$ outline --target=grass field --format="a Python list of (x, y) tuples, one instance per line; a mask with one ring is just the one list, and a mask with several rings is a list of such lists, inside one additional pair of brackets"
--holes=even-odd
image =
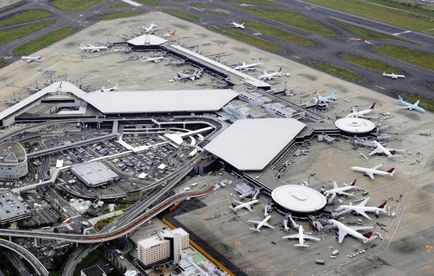
[(334, 31), (317, 21), (309, 18), (300, 13), (292, 12), (285, 10), (279, 10), (275, 9), (269, 10), (250, 8), (243, 8), (243, 10), (251, 14), (270, 19), (281, 23), (301, 29), (311, 33), (322, 35), (330, 36), (337, 35)]
[(6, 61), (2, 58), (0, 60), (0, 68), (1, 68), (7, 65)]
[(303, 46), (312, 47), (316, 46), (317, 44), (316, 42), (303, 36), (297, 34), (292, 32), (290, 32), (276, 28), (270, 25), (261, 23), (256, 21), (244, 21), (246, 25), (250, 29), (252, 29), (257, 32), (277, 38), (281, 40), (295, 43)]
[(190, 6), (201, 9), (205, 9), (209, 8), (209, 4), (207, 3), (199, 2), (195, 2), (197, 3), (192, 3)]
[(142, 14), (141, 12), (136, 11), (133, 11), (129, 12), (117, 12), (104, 14), (93, 17), (98, 20), (110, 20), (114, 19), (130, 17), (135, 16)]
[(14, 25), (25, 22), (32, 21), (49, 17), (53, 15), (53, 14), (47, 11), (43, 10), (27, 10), (29, 11), (20, 12), (13, 15), (0, 20), (0, 27), (2, 27)]
[(48, 20), (50, 21), (45, 21), (40, 23), (36, 23), (31, 25), (28, 25), (11, 29), (0, 31), (0, 35), (1, 39), (0, 41), (0, 45), (8, 43), (17, 39), (21, 38), (34, 32), (38, 31), (47, 27), (55, 23), (55, 20)]
[(156, 7), (160, 7), (164, 6), (164, 4), (160, 2), (162, 1), (156, 0), (133, 0), (136, 2), (149, 6)]
[(28, 55), (48, 46), (69, 36), (77, 31), (76, 27), (70, 26), (71, 27), (66, 27), (55, 30), (45, 35), (39, 37), (33, 40), (19, 46), (14, 49), (13, 53), (17, 55)]
[(248, 4), (258, 6), (268, 6), (266, 7), (273, 6), (279, 6), (279, 4), (265, 0), (224, 0), (225, 2), (229, 2), (234, 4), (238, 6), (241, 4)]
[(405, 94), (401, 95), (404, 99), (405, 100), (412, 103), (417, 102), (415, 101), (420, 100), (420, 106), (424, 108), (429, 111), (434, 112), (434, 99), (423, 97), (413, 94), (407, 93), (409, 94)]
[(237, 29), (216, 25), (212, 25), (211, 30), (215, 31), (246, 43), (252, 46), (254, 46), (271, 52), (278, 53), (279, 53), (285, 50), (281, 47), (277, 45), (270, 43), (270, 42), (249, 34), (243, 32)]
[(324, 62), (318, 61), (313, 61), (312, 63), (311, 61), (311, 66), (316, 69), (342, 79), (355, 82), (361, 82), (365, 80), (365, 79), (362, 75), (339, 66)]
[(375, 51), (381, 54), (403, 61), (416, 65), (433, 70), (434, 72), (434, 54), (413, 49), (405, 47), (390, 45), (380, 45), (373, 47)]
[(344, 0), (346, 1), (338, 0), (306, 0), (309, 2), (334, 9), (343, 11), (368, 18), (384, 22), (390, 24), (418, 31), (421, 31), (434, 28), (434, 13), (424, 9), (412, 8), (398, 3), (394, 3), (377, 0)]
[(343, 54), (342, 57), (345, 60), (358, 66), (366, 68), (378, 72), (399, 73), (403, 72), (400, 69), (395, 67), (391, 65), (378, 60), (374, 59), (367, 58), (363, 56), (350, 54)]
[(344, 28), (353, 33), (357, 36), (365, 40), (389, 39), (397, 40), (401, 40), (401, 39), (395, 36), (384, 33), (371, 30), (364, 28), (351, 24), (337, 20), (330, 19), (335, 24)]
[(50, 2), (53, 6), (64, 11), (71, 12), (77, 12), (81, 11), (86, 10), (102, 2), (102, 0), (54, 0)]
[(188, 12), (180, 10), (170, 9), (169, 10), (165, 10), (165, 12), (171, 15), (187, 21), (196, 22), (200, 21), (200, 17)]

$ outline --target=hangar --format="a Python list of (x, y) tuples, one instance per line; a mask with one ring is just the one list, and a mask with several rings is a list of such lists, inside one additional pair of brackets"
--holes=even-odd
[(259, 119), (252, 119), (238, 120), (225, 130), (218, 136), (205, 146), (206, 150), (228, 163), (240, 171), (258, 171), (262, 170), (282, 151), (287, 147), (296, 136), (305, 126), (305, 124), (294, 119), (290, 118), (263, 118)]

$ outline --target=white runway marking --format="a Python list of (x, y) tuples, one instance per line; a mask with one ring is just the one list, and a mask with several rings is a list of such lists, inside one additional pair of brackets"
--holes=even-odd
[(135, 2), (131, 0), (120, 0), (126, 3), (136, 7), (141, 6), (142, 6), (142, 4)]

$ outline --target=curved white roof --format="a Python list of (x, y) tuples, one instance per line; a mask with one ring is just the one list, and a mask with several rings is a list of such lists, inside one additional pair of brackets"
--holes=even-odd
[(360, 118), (342, 118), (335, 121), (335, 126), (339, 129), (345, 132), (350, 133), (359, 134), (368, 133), (372, 131), (375, 127), (374, 123), (368, 120)]
[(271, 196), (274, 201), (279, 205), (289, 211), (300, 213), (309, 213), (317, 211), (322, 209), (326, 204), (327, 200), (322, 194), (315, 190), (306, 186), (298, 185), (284, 185), (278, 187), (272, 191)]

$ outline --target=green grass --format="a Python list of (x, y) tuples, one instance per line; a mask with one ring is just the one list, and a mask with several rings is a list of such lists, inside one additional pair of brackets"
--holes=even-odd
[(77, 31), (76, 27), (70, 26), (54, 30), (47, 34), (30, 41), (17, 47), (12, 52), (17, 55), (27, 55), (35, 52), (52, 44), (65, 38), (69, 36)]
[(345, 80), (356, 82), (361, 82), (365, 80), (365, 79), (362, 75), (339, 66), (324, 62), (318, 61), (313, 61), (312, 63), (311, 61), (311, 66), (316, 69), (334, 76)]
[(415, 101), (420, 100), (420, 106), (431, 112), (434, 112), (434, 99), (423, 97), (422, 97), (418, 95), (408, 93), (405, 94), (401, 95), (404, 99), (405, 100), (412, 103), (417, 102)]
[(5, 44), (23, 37), (32, 33), (38, 31), (47, 27), (55, 23), (55, 20), (48, 20), (50, 21), (46, 21), (42, 22), (15, 28), (11, 29), (5, 30), (0, 31), (0, 45)]
[(1, 68), (7, 65), (7, 63), (4, 59), (0, 59), (0, 68)]
[(200, 2), (202, 3), (195, 2), (197, 3), (192, 3), (191, 6), (197, 8), (201, 9), (205, 9), (209, 8), (209, 4), (207, 3)]
[(142, 14), (141, 12), (136, 11), (133, 11), (129, 12), (118, 12), (110, 13), (99, 15), (95, 17), (94, 18), (98, 20), (110, 20), (114, 19), (130, 17), (135, 16)]
[[(411, 8), (400, 4), (394, 4), (401, 8), (394, 7), (390, 7), (391, 2), (387, 2), (375, 0), (344, 0), (346, 1), (338, 0), (306, 0), (309, 2), (313, 3), (334, 9), (343, 11), (368, 18), (380, 21), (401, 27), (419, 31), (430, 29), (434, 27), (434, 13), (423, 9)], [(388, 8), (385, 4), (389, 6)], [(423, 12), (419, 11), (423, 10)]]
[(361, 38), (365, 40), (389, 39), (396, 40), (401, 40), (401, 39), (395, 36), (384, 33), (371, 30), (351, 24), (337, 20), (330, 20), (335, 24), (340, 26), (346, 29)]
[(160, 2), (162, 1), (156, 0), (133, 0), (136, 2), (141, 3), (148, 6), (156, 7), (160, 7), (164, 6), (164, 4)]
[(405, 47), (390, 45), (379, 45), (374, 47), (374, 50), (379, 53), (396, 59), (416, 65), (433, 70), (434, 70), (434, 54), (417, 50), (415, 49)]
[(1, 20), (0, 21), (0, 27), (2, 27), (14, 25), (25, 22), (37, 20), (49, 17), (53, 15), (53, 14), (47, 11), (41, 10), (27, 10), (29, 11), (20, 12)]
[(71, 12), (77, 12), (81, 11), (86, 10), (93, 7), (103, 1), (101, 0), (54, 0), (50, 2), (53, 6), (64, 11)]
[(316, 42), (303, 36), (299, 35), (295, 33), (276, 28), (270, 25), (261, 23), (256, 21), (244, 21), (246, 25), (250, 29), (252, 29), (263, 34), (277, 38), (281, 40), (295, 43), (303, 46), (312, 47), (316, 46), (317, 44)]
[(119, 2), (115, 2), (109, 5), (110, 8), (125, 8), (130, 7), (130, 5), (124, 2), (120, 1)]
[(200, 17), (188, 12), (180, 10), (170, 9), (169, 10), (165, 10), (165, 12), (171, 15), (187, 21), (194, 22), (198, 22), (200, 19)]
[(378, 60), (374, 59), (367, 58), (363, 56), (350, 54), (343, 54), (342, 57), (345, 60), (356, 65), (372, 70), (379, 72), (388, 72), (399, 73), (403, 72), (400, 69), (395, 67), (391, 65)]
[(285, 50), (283, 48), (277, 45), (273, 44), (268, 41), (262, 39), (252, 35), (250, 35), (237, 29), (216, 25), (212, 25), (211, 28), (212, 30), (228, 36), (235, 39), (242, 41), (248, 44), (271, 52), (278, 53), (282, 52)]
[(292, 12), (286, 10), (278, 9), (280, 10), (274, 9), (268, 10), (262, 9), (258, 9), (249, 7), (247, 8), (243, 8), (242, 10), (252, 14), (282, 23), (291, 26), (304, 30), (311, 33), (322, 35), (330, 36), (337, 35), (334, 31), (317, 21), (309, 18), (300, 13)]

